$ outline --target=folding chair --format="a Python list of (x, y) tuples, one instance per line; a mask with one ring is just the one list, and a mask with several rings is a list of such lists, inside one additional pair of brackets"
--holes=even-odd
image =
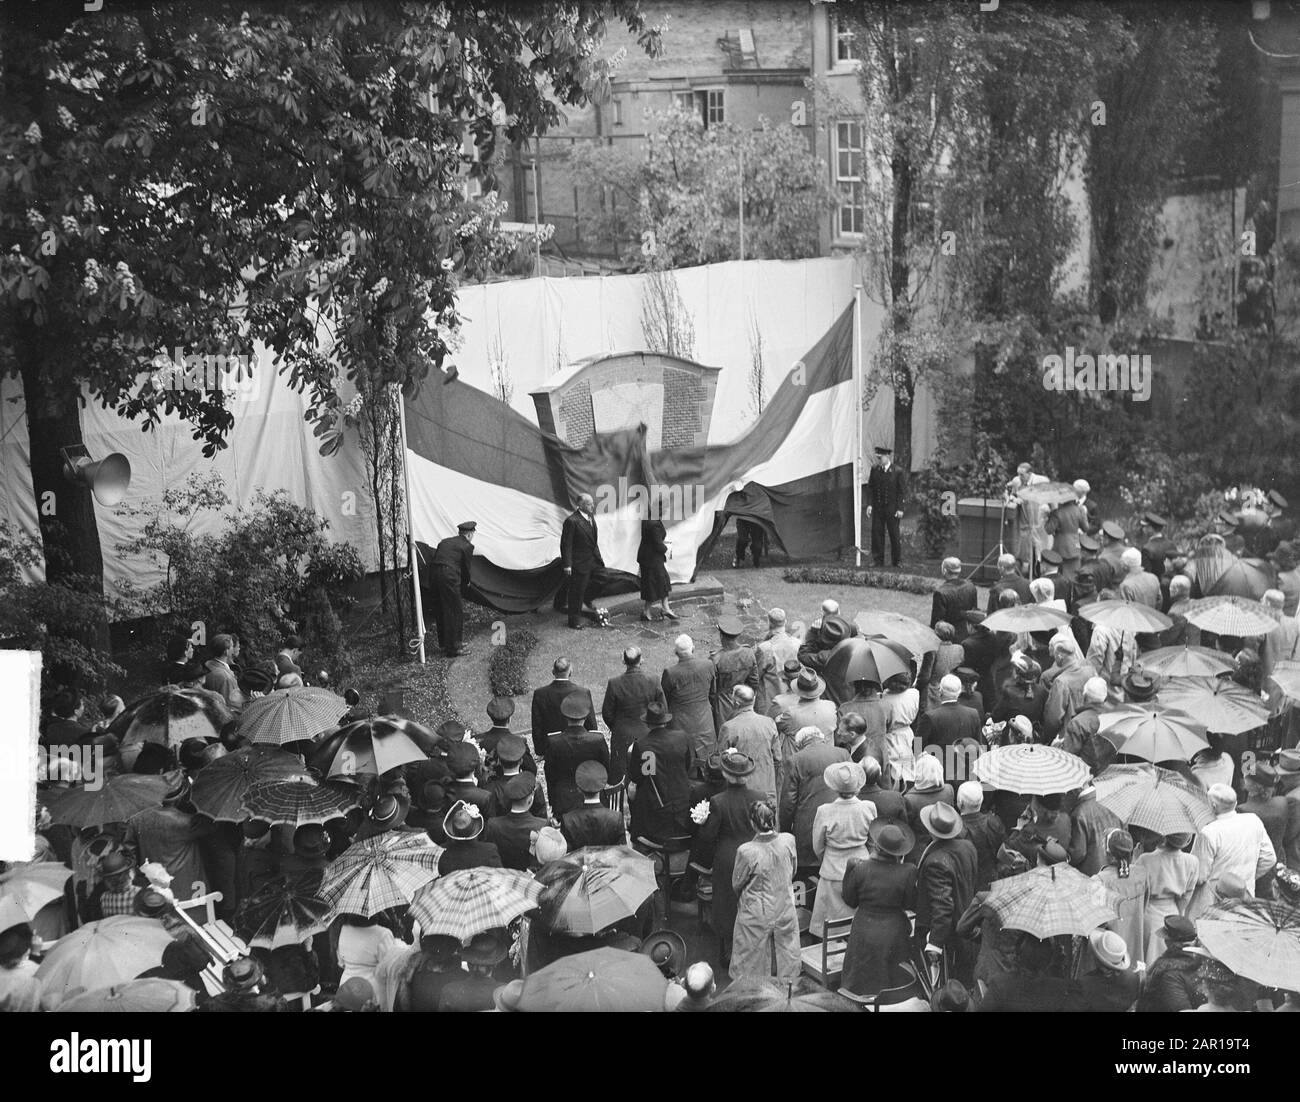
[(827, 920), (824, 925), (823, 941), (803, 948), (801, 952), (802, 972), (832, 991), (839, 987), (844, 958), (854, 917)]

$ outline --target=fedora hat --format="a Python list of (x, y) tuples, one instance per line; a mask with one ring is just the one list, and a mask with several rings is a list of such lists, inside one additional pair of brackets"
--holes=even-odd
[(791, 686), (801, 699), (818, 699), (824, 694), (826, 687), (824, 680), (811, 669), (803, 668)]
[(835, 614), (828, 614), (823, 620), (820, 631), (823, 642), (829, 647), (835, 645), (851, 635), (851, 628), (847, 621)]
[(263, 981), (263, 971), (259, 963), (251, 957), (239, 957), (225, 967), (222, 974), (223, 982), (228, 991), (239, 992), (251, 991)]
[(861, 765), (852, 761), (837, 761), (830, 764), (823, 770), (823, 780), (827, 788), (842, 796), (847, 795), (856, 795), (866, 784), (865, 773)]
[(134, 869), (134, 863), (126, 854), (119, 849), (115, 849), (105, 854), (99, 863), (98, 872), (101, 877), (111, 877)]
[(449, 840), (458, 841), (466, 841), (475, 839), (481, 834), (484, 828), (482, 813), (476, 805), (460, 800), (455, 803), (444, 817), (443, 828)]
[(1279, 774), (1295, 774), (1300, 773), (1300, 749), (1285, 749), (1278, 753), (1277, 767)]
[(720, 758), (720, 767), (725, 776), (737, 778), (743, 778), (754, 772), (755, 765), (751, 758), (732, 746), (721, 753)]
[(950, 805), (942, 801), (928, 805), (922, 809), (920, 816), (922, 823), (931, 836), (940, 840), (956, 839), (964, 829), (964, 823), (958, 812)]
[(1123, 688), (1131, 701), (1143, 702), (1151, 700), (1156, 696), (1158, 684), (1156, 679), (1151, 675), (1139, 670), (1132, 670), (1123, 678)]
[(606, 767), (599, 762), (588, 760), (578, 765), (575, 772), (575, 783), (579, 790), (588, 795), (594, 795), (603, 791), (608, 783), (608, 773)]
[(882, 853), (898, 858), (905, 857), (915, 846), (915, 835), (907, 825), (884, 819), (876, 818), (869, 824), (868, 831), (872, 842)]
[(562, 716), (570, 720), (585, 720), (592, 710), (591, 702), (585, 691), (576, 691), (568, 694), (561, 702), (560, 709)]
[(640, 952), (649, 957), (656, 966), (670, 978), (680, 975), (685, 963), (687, 948), (683, 937), (672, 930), (659, 930), (650, 933), (641, 945)]
[(505, 931), (489, 930), (473, 936), (468, 944), (461, 952), (462, 959), (469, 964), (485, 966), (497, 964), (508, 955), (508, 944), (501, 935)]
[(1109, 930), (1096, 930), (1089, 935), (1089, 946), (1096, 959), (1105, 967), (1114, 971), (1128, 971), (1131, 962), (1126, 944), (1119, 934)]
[(672, 713), (656, 701), (647, 706), (644, 721), (650, 729), (667, 726), (673, 719)]

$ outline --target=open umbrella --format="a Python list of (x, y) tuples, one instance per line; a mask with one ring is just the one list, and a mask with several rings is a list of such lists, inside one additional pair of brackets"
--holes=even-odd
[(239, 732), (253, 744), (281, 746), (291, 742), (312, 740), (322, 733), (335, 729), (350, 707), (343, 698), (326, 689), (315, 687), (300, 686), (274, 691), (248, 704), (239, 718)]
[(1067, 792), (1083, 786), (1091, 776), (1090, 768), (1082, 758), (1056, 747), (1032, 743), (1025, 743), (993, 748), (976, 759), (973, 769), (975, 779), (1001, 790), (1022, 794), (1046, 795)]
[(1066, 935), (1085, 935), (1118, 918), (1119, 898), (1098, 881), (1065, 864), (1055, 864), (997, 880), (992, 883), (985, 903), (1000, 917), (1003, 928), (1024, 931), (1040, 939)]
[(710, 1002), (710, 1011), (751, 1013), (848, 1012), (859, 1012), (862, 1007), (837, 992), (823, 989), (808, 990), (811, 981), (791, 982), (780, 982), (770, 979), (754, 980), (749, 979), (732, 982), (721, 995)]
[(563, 957), (532, 974), (524, 982), (517, 1006), (521, 1012), (580, 1012), (593, 1013), (660, 1012), (664, 1010), (668, 982), (653, 962), (645, 955), (612, 948), (603, 948)]
[(536, 908), (545, 887), (526, 872), (511, 869), (491, 868), (472, 868), (453, 872), (424, 887), (412, 901), (410, 914), (419, 922), (423, 935), (441, 934), (466, 940), (481, 932), (507, 926), (512, 920)]
[(1072, 485), (1054, 480), (1029, 486), (1016, 490), (1016, 496), (1023, 500), (1050, 507), (1054, 507), (1077, 499), (1077, 494)]
[(1197, 920), (1197, 933), (1202, 947), (1233, 972), (1268, 987), (1300, 993), (1300, 907), (1253, 898), (1228, 900), (1211, 908)]
[(160, 921), (131, 915), (117, 915), (105, 919), (89, 922), (61, 939), (48, 953), (36, 972), (46, 992), (58, 995), (61, 1000), (78, 988), (89, 991), (124, 983), (161, 964), (163, 951), (172, 941), (172, 937)]
[(910, 662), (901, 656), (894, 648), (901, 645), (892, 643), (879, 636), (854, 637), (843, 640), (834, 647), (827, 659), (824, 672), (827, 681), (849, 696), (852, 684), (855, 680), (868, 680), (882, 685), (892, 676), (910, 673)]
[(940, 643), (939, 639), (932, 629), (914, 618), (898, 613), (880, 610), (866, 610), (858, 613), (853, 620), (862, 636), (880, 636), (905, 647), (910, 654), (918, 657), (926, 653), (937, 651)]
[(1212, 596), (1189, 602), (1185, 615), (1188, 622), (1201, 629), (1217, 635), (1224, 635), (1246, 638), (1265, 634), (1277, 627), (1277, 622), (1258, 603), (1239, 596)]
[(183, 982), (159, 978), (129, 980), (120, 984), (89, 991), (66, 1000), (56, 1008), (56, 1012), (91, 1013), (135, 1012), (146, 1013), (188, 1012), (194, 1009), (197, 993)]
[(1270, 674), (1268, 680), (1279, 695), (1287, 702), (1300, 702), (1300, 661), (1288, 660), (1277, 661)]
[(1202, 586), (1202, 592), (1205, 596), (1224, 595), (1234, 595), (1246, 600), (1257, 601), (1266, 591), (1274, 586), (1276, 575), (1273, 567), (1266, 560), (1238, 558), (1228, 564), (1208, 589)]
[(1197, 718), (1210, 733), (1237, 734), (1256, 729), (1268, 721), (1268, 709), (1258, 694), (1229, 679), (1214, 677), (1186, 677), (1172, 679), (1159, 688), (1159, 697), (1161, 704)]
[(34, 862), (15, 865), (0, 875), (0, 898), (13, 898), (29, 916), (36, 916), (40, 910), (49, 904), (63, 899), (66, 882), (71, 875), (71, 869), (59, 862)]
[(294, 827), (309, 824), (321, 824), (342, 817), (357, 804), (357, 793), (344, 786), (337, 787), (320, 784), (313, 779), (303, 780), (292, 779), (272, 781), (255, 785), (248, 790), (244, 805), (249, 818), (264, 821), (274, 825), (290, 825)]
[(263, 885), (241, 901), (233, 923), (236, 933), (250, 946), (272, 949), (299, 944), (305, 939), (327, 930), (330, 905), (319, 893), (323, 875), (318, 871), (310, 871), (291, 876), (281, 876)]
[(223, 697), (209, 690), (169, 687), (135, 701), (109, 726), (109, 731), (119, 737), (122, 751), (149, 741), (174, 748), (190, 737), (215, 738), (232, 717)]
[(433, 843), (426, 833), (409, 831), (388, 831), (383, 834), (355, 843), (328, 865), (320, 890), (322, 896), (330, 903), (333, 915), (348, 913), (369, 917), (392, 908), (408, 905), (419, 890), (438, 876), (438, 863), (445, 849)]
[(80, 787), (42, 792), (42, 800), (49, 811), (52, 822), (77, 828), (100, 827), (108, 823), (125, 822), (138, 812), (161, 806), (163, 797), (172, 784), (165, 775), (126, 774), (108, 779), (98, 791)]
[(241, 822), (248, 818), (244, 803), (250, 789), (256, 785), (279, 780), (310, 780), (308, 770), (297, 756), (271, 746), (249, 746), (226, 755), (204, 766), (193, 778), (191, 799), (196, 809), (216, 821)]
[(991, 631), (1021, 633), (1028, 632), (1054, 630), (1070, 624), (1070, 617), (1067, 612), (1045, 605), (1024, 605), (996, 610), (983, 621), (984, 626)]
[(597, 933), (632, 915), (658, 888), (654, 864), (649, 858), (627, 847), (583, 847), (543, 867), (535, 876), (545, 889), (540, 900), (542, 918), (553, 931), (581, 935)]
[(1124, 824), (1138, 826), (1158, 834), (1195, 833), (1213, 820), (1214, 815), (1205, 790), (1191, 784), (1179, 773), (1150, 764), (1112, 765), (1096, 777), (1097, 800), (1112, 811)]
[(385, 716), (357, 721), (323, 735), (311, 755), (311, 763), (323, 776), (352, 776), (362, 774), (382, 774), (404, 764), (426, 760), (437, 748), (439, 741), (436, 735), (423, 726), (398, 717)]
[(1193, 755), (1209, 745), (1205, 737), (1205, 725), (1187, 714), (1171, 709), (1152, 710), (1134, 705), (1127, 705), (1099, 717), (1099, 732), (1116, 746), (1118, 752), (1154, 762), (1165, 761), (1189, 761)]
[(1079, 615), (1085, 619), (1114, 629), (1138, 634), (1164, 631), (1173, 625), (1172, 619), (1155, 609), (1143, 604), (1121, 600), (1104, 600), (1090, 603), (1079, 607)]
[[(1139, 663), (1146, 672), (1159, 674), (1164, 677), (1203, 676), (1213, 677), (1222, 672), (1231, 672), (1236, 666), (1230, 656), (1206, 647), (1182, 645), (1161, 648), (1139, 655)], [(1300, 687), (1300, 678), (1296, 683)]]

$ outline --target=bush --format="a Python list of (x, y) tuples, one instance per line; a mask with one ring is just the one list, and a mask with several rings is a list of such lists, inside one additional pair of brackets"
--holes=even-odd
[(527, 658), (540, 640), (528, 627), (509, 628), (504, 644), (494, 647), (489, 663), (489, 678), (492, 695), (511, 697), (528, 692), (530, 686), (527, 676)]
[(942, 584), (938, 579), (902, 573), (852, 568), (818, 567), (800, 567), (785, 571), (782, 576), (786, 582), (818, 584), (832, 587), (844, 585), (893, 590), (929, 596)]

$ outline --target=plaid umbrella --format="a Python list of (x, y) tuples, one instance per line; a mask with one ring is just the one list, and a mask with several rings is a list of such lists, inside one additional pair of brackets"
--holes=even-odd
[(1104, 600), (1090, 603), (1079, 607), (1079, 615), (1085, 619), (1117, 630), (1135, 633), (1154, 633), (1166, 630), (1173, 625), (1172, 619), (1155, 609), (1143, 604), (1121, 600)]
[(888, 641), (880, 636), (847, 638), (835, 647), (827, 660), (824, 673), (828, 682), (839, 687), (850, 687), (855, 680), (868, 680), (883, 685), (889, 677), (910, 672), (910, 662), (901, 656), (895, 648), (900, 645)]
[(1300, 993), (1300, 907), (1256, 898), (1228, 900), (1213, 907), (1197, 920), (1197, 932), (1202, 947), (1233, 972), (1268, 987)]
[(543, 867), (535, 876), (545, 888), (540, 904), (543, 919), (553, 931), (580, 935), (598, 933), (613, 924), (635, 914), (642, 903), (658, 890), (653, 860), (627, 847), (606, 847), (584, 847)]
[(233, 923), (237, 934), (251, 946), (273, 949), (299, 944), (305, 939), (327, 930), (330, 905), (320, 894), (322, 872), (314, 871), (291, 876), (282, 876), (262, 886), (241, 901)]
[(450, 873), (422, 889), (412, 902), (410, 914), (419, 922), (423, 935), (442, 934), (466, 940), (483, 931), (507, 926), (511, 921), (537, 907), (544, 886), (527, 873), (513, 869), (471, 868)]
[(410, 904), (419, 890), (438, 876), (438, 863), (444, 851), (423, 832), (389, 831), (383, 834), (355, 843), (329, 864), (319, 892), (330, 903), (333, 917), (344, 912), (369, 917), (389, 909)]
[(1153, 762), (1178, 760), (1189, 761), (1194, 754), (1210, 745), (1204, 737), (1205, 725), (1190, 715), (1171, 709), (1152, 710), (1134, 705), (1128, 705), (1099, 716), (1099, 732), (1115, 745), (1120, 753), (1134, 756)]
[(174, 940), (160, 921), (131, 915), (117, 915), (88, 923), (62, 938), (49, 952), (36, 972), (46, 992), (65, 998), (76, 988), (91, 991), (132, 980), (142, 972), (161, 965), (163, 950)]
[(250, 789), (256, 785), (283, 780), (310, 780), (309, 773), (297, 756), (274, 747), (264, 746), (251, 746), (242, 748), (204, 766), (193, 778), (191, 799), (196, 809), (216, 821), (241, 822), (248, 818), (244, 803)]
[(57, 1012), (90, 1013), (135, 1012), (149, 1013), (186, 1012), (193, 1010), (197, 995), (195, 991), (180, 981), (156, 978), (130, 980), (124, 983), (87, 992), (66, 1000), (56, 1008)]
[(1179, 773), (1148, 764), (1132, 765), (1111, 765), (1095, 779), (1098, 801), (1115, 813), (1124, 824), (1138, 826), (1162, 835), (1197, 832), (1215, 818), (1205, 790), (1191, 784)]
[(1004, 928), (1024, 931), (1041, 939), (1064, 935), (1085, 935), (1118, 918), (1119, 898), (1100, 882), (1062, 863), (1003, 878), (992, 883), (986, 902), (999, 917)]
[(525, 1012), (663, 1012), (668, 982), (654, 963), (645, 955), (612, 948), (603, 948), (564, 957), (534, 973), (525, 980), (517, 1008)]
[(1021, 794), (1045, 795), (1066, 792), (1083, 786), (1091, 776), (1089, 766), (1080, 757), (1055, 747), (1031, 743), (1025, 743), (993, 748), (975, 760), (973, 771), (976, 779), (998, 789)]
[(1213, 596), (1190, 602), (1185, 614), (1188, 622), (1201, 629), (1215, 634), (1244, 638), (1266, 634), (1277, 627), (1277, 621), (1256, 602), (1240, 596)]
[(340, 818), (357, 805), (357, 793), (352, 790), (320, 784), (313, 780), (279, 780), (255, 785), (248, 791), (244, 805), (249, 818), (261, 820), (275, 825), (286, 824), (296, 827), (307, 824), (323, 824), (333, 819)]
[(1018, 633), (1053, 630), (1068, 625), (1071, 619), (1067, 612), (1045, 605), (1023, 605), (996, 610), (983, 621), (984, 626), (991, 631), (1011, 632)]
[(94, 791), (84, 788), (53, 789), (42, 792), (41, 797), (50, 814), (52, 822), (77, 828), (100, 827), (107, 823), (124, 822), (140, 811), (160, 807), (164, 795), (172, 785), (167, 776), (127, 774), (109, 779), (100, 789)]
[(364, 774), (382, 774), (404, 764), (426, 760), (439, 744), (438, 736), (421, 725), (398, 717), (386, 716), (354, 722), (322, 736), (311, 756), (312, 765), (322, 774), (328, 777)]
[(914, 656), (938, 650), (940, 641), (932, 629), (914, 618), (898, 613), (880, 610), (860, 611), (853, 620), (862, 636), (879, 636), (903, 646)]
[(1140, 655), (1139, 663), (1145, 671), (1167, 677), (1198, 676), (1213, 677), (1222, 672), (1230, 672), (1236, 667), (1230, 656), (1206, 647), (1183, 645), (1162, 648)]
[(248, 704), (239, 718), (239, 732), (252, 743), (279, 746), (291, 742), (312, 740), (324, 732), (333, 730), (349, 709), (343, 698), (323, 688), (303, 686), (277, 690)]
[(1160, 687), (1159, 696), (1161, 703), (1171, 708), (1196, 717), (1211, 732), (1226, 734), (1239, 734), (1263, 726), (1268, 721), (1268, 709), (1258, 694), (1231, 680), (1214, 677), (1186, 677), (1173, 679)]

